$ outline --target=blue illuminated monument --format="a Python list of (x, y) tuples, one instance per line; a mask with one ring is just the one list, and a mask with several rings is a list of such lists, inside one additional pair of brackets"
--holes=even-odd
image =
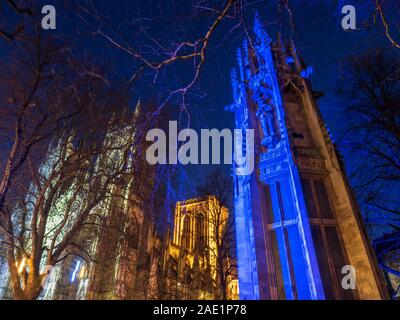
[(283, 42), (279, 36), (273, 43), (256, 16), (254, 27), (254, 36), (251, 41), (246, 40), (237, 52), (238, 70), (232, 70), (233, 104), (226, 108), (235, 113), (236, 128), (254, 129), (256, 164), (254, 173), (247, 176), (234, 176), (234, 202), (238, 260), (239, 290), (241, 299), (381, 299), (386, 297), (385, 289), (359, 214), (334, 146), (323, 122), (309, 80), (312, 68), (306, 66), (297, 55), (294, 44)]

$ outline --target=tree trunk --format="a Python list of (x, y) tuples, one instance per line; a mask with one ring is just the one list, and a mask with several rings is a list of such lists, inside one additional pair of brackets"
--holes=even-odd
[(221, 258), (219, 258), (218, 261), (218, 274), (220, 289), (220, 298), (223, 300), (227, 300), (227, 295), (226, 286), (225, 275), (223, 266), (223, 262)]
[(17, 278), (11, 275), (11, 281), (13, 292), (13, 296), (15, 300), (37, 300), (41, 293), (43, 289), (41, 286), (41, 277), (30, 277), (28, 276), (27, 286), (23, 289), (20, 287), (19, 282), (20, 280), (18, 276)]
[(36, 300), (41, 293), (43, 289), (41, 285), (42, 277), (41, 275), (35, 275), (34, 269), (26, 276), (26, 285), (24, 289), (21, 285), (22, 276), (19, 273), (17, 268), (15, 259), (14, 250), (11, 245), (8, 250), (8, 265), (11, 281), (11, 286), (13, 294), (13, 298), (16, 300)]

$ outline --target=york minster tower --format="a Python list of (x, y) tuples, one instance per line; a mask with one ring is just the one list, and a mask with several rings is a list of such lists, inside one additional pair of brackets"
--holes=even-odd
[[(255, 169), (252, 175), (234, 177), (235, 194), (234, 198), (238, 261), (239, 289), (241, 299), (382, 299), (386, 297), (385, 289), (359, 213), (334, 146), (323, 122), (308, 78), (310, 71), (299, 58), (293, 43), (284, 43), (278, 35), (277, 41), (272, 42), (256, 16), (254, 27), (254, 40), (247, 39), (237, 52), (238, 68), (232, 71), (233, 104), (226, 108), (235, 113), (236, 128), (254, 129), (255, 139)], [(351, 270), (355, 271), (356, 288), (346, 290), (342, 284), (343, 277), (347, 274), (353, 274)]]

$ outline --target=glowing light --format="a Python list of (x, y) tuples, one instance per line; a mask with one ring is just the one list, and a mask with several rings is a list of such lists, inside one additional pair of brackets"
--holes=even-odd
[(86, 267), (83, 265), (80, 270), (79, 274), (79, 278), (82, 279), (84, 278), (86, 271)]
[(287, 57), (286, 59), (286, 63), (289, 64), (294, 63), (294, 58), (292, 57)]
[(23, 270), (25, 265), (26, 259), (25, 257), (24, 257), (21, 262), (19, 267), (18, 268), (18, 273), (21, 273)]
[(301, 76), (304, 78), (310, 78), (310, 77), (313, 72), (313, 68), (310, 66), (309, 65), (306, 69), (301, 71)]
[(76, 275), (79, 269), (81, 262), (78, 260), (75, 266), (75, 268), (72, 275), (71, 280), (71, 282), (74, 282), (76, 277)]

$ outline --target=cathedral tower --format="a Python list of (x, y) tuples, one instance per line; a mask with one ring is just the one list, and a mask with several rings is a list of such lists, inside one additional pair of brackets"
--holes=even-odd
[[(256, 164), (254, 173), (247, 176), (234, 176), (235, 192), (234, 196), (240, 299), (381, 299), (386, 297), (379, 270), (365, 233), (361, 219), (333, 144), (320, 115), (308, 77), (311, 71), (299, 58), (293, 43), (283, 43), (279, 36), (276, 42), (272, 42), (256, 16), (254, 27), (255, 38), (251, 41), (246, 40), (237, 53), (238, 71), (232, 70), (233, 104), (226, 108), (235, 113), (236, 128), (254, 129)], [(351, 270), (355, 271), (356, 289), (343, 289), (342, 280)]]
[[(173, 234), (172, 242), (168, 246), (168, 271), (174, 270), (174, 276), (169, 277), (167, 287), (177, 289), (177, 297), (181, 299), (214, 299), (221, 294), (221, 284), (219, 277), (226, 276), (226, 287), (227, 299), (237, 299), (238, 293), (236, 272), (233, 272), (229, 257), (224, 256), (227, 254), (226, 247), (227, 243), (222, 240), (226, 235), (225, 230), (229, 214), (228, 209), (222, 205), (216, 197), (210, 196), (185, 200), (176, 203)], [(224, 276), (219, 268), (224, 267)]]

